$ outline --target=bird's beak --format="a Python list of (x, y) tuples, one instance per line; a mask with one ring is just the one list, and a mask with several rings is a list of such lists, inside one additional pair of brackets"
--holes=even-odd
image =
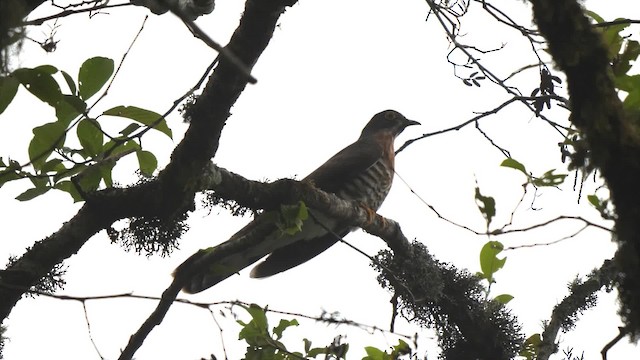
[(417, 121), (406, 119), (405, 123), (405, 127), (411, 126), (414, 125), (421, 125), (421, 123)]

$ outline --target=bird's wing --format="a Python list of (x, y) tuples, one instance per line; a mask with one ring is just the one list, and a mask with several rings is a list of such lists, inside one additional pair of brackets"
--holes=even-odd
[(340, 190), (341, 186), (354, 178), (376, 163), (383, 153), (383, 148), (376, 142), (372, 139), (360, 139), (336, 154), (315, 170), (303, 180), (312, 180), (316, 187), (324, 191), (335, 193)]
[(325, 230), (325, 234), (317, 237), (296, 242), (272, 252), (268, 257), (253, 268), (251, 272), (251, 277), (256, 278), (268, 277), (295, 267), (309, 260), (323, 252), (336, 243), (337, 239), (335, 235), (342, 237), (346, 236), (353, 228), (343, 228), (337, 233), (327, 233)]
[[(337, 235), (341, 238), (349, 233), (353, 229), (326, 218), (321, 214), (315, 214), (322, 225), (318, 224), (312, 218), (306, 221), (300, 234), (300, 239), (286, 246), (281, 247), (273, 251), (267, 258), (252, 269), (251, 277), (258, 278), (267, 277), (295, 267), (309, 260), (323, 252), (338, 241)], [(377, 143), (360, 139), (335, 155), (304, 179), (314, 181), (315, 186), (322, 190), (335, 193), (339, 191), (343, 185), (349, 182), (375, 163), (382, 156), (383, 150)], [(324, 226), (331, 229), (333, 233), (327, 231)]]

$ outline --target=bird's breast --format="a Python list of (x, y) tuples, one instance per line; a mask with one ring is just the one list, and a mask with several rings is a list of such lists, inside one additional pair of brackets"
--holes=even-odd
[(342, 199), (360, 201), (372, 209), (377, 210), (381, 205), (390, 190), (394, 173), (392, 168), (381, 158), (371, 166), (345, 183), (337, 193)]

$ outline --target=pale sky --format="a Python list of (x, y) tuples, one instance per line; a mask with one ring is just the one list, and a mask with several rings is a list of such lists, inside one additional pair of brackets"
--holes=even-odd
[[(427, 4), (420, 1), (360, 0), (302, 1), (285, 12), (272, 41), (254, 69), (257, 85), (249, 85), (233, 108), (213, 162), (253, 180), (267, 180), (296, 176), (300, 179), (359, 136), (360, 131), (373, 114), (390, 107), (423, 124), (403, 132), (395, 146), (421, 134), (454, 126), (509, 99), (504, 91), (486, 82), (479, 88), (466, 86), (455, 76), (445, 57), (450, 48), (443, 32), (433, 17), (426, 23)], [(295, 269), (264, 280), (249, 279), (247, 270), (200, 294), (184, 298), (208, 302), (238, 300), (309, 315), (339, 311), (345, 318), (387, 329), (391, 312), (390, 295), (378, 286), (367, 258), (339, 243), (325, 253)], [(520, 198), (524, 175), (498, 166), (504, 157), (472, 127), (419, 141), (397, 156), (396, 170), (418, 195), (448, 218), (481, 231), (485, 223), (473, 199), (476, 180), (484, 194), (495, 197), (497, 205), (496, 225), (505, 223)], [(85, 296), (124, 293), (159, 296), (171, 280), (171, 271), (197, 249), (221, 243), (250, 220), (216, 209), (195, 211), (189, 221), (191, 228), (170, 258), (138, 256), (112, 244), (102, 231), (68, 261), (67, 285), (62, 294)], [(176, 17), (151, 15), (107, 96), (94, 110), (96, 114), (115, 105), (134, 105), (162, 113), (196, 82), (216, 54), (189, 33)], [(548, 318), (554, 305), (567, 294), (566, 284), (578, 274), (584, 275), (616, 251), (607, 232), (593, 228), (556, 245), (509, 251), (505, 268), (499, 272), (491, 296), (507, 293), (516, 296), (509, 306), (519, 318), (526, 336), (542, 331), (541, 322)], [(41, 298), (21, 300), (9, 317), (5, 359), (99, 359), (89, 339), (81, 303)], [(46, 54), (35, 43), (27, 42), (17, 62), (21, 68), (49, 63), (74, 75), (83, 60), (95, 56), (111, 57), (118, 63), (149, 11), (143, 8), (125, 6), (91, 18), (80, 14), (59, 20), (57, 52)], [(400, 222), (406, 237), (423, 241), (437, 258), (473, 272), (479, 271), (479, 251), (488, 238), (471, 234), (437, 218), (397, 177), (392, 190), (379, 213)], [(3, 212), (0, 223), (8, 231), (0, 244), (0, 258), (22, 254), (24, 248), (54, 232), (80, 208), (65, 194), (54, 191), (24, 204), (12, 199), (31, 185), (27, 181), (6, 184), (0, 193)], [(515, 104), (481, 121), (482, 129), (537, 176), (553, 168), (566, 172), (556, 144), (562, 140), (557, 133), (521, 105)], [(223, 359), (219, 333), (208, 311), (176, 303), (136, 355), (136, 359), (176, 358), (198, 359), (212, 353)], [(100, 352), (107, 359), (116, 358), (128, 339), (155, 307), (154, 301), (125, 299), (88, 302), (87, 309), (93, 337)], [(488, 66), (501, 77), (535, 61), (529, 46), (513, 31), (489, 23), (476, 2), (475, 13), (462, 27), (462, 41), (489, 49), (506, 44), (500, 52), (481, 56)], [(585, 199), (602, 181), (587, 180), (579, 205), (572, 172), (561, 189), (541, 189), (532, 211), (533, 191), (529, 193), (513, 219), (515, 229), (562, 215), (578, 215), (607, 226)], [(23, 90), (0, 118), (0, 155), (25, 162), (32, 128), (53, 120), (53, 111)], [(574, 348), (574, 356), (584, 351), (586, 359), (599, 358), (600, 349), (618, 333), (615, 294), (602, 294), (598, 307), (585, 313), (574, 332), (561, 335), (560, 349)], [(291, 350), (302, 350), (301, 337), (308, 337), (318, 346), (327, 345), (335, 335), (346, 335), (351, 347), (349, 359), (362, 358), (364, 345), (383, 349), (397, 343), (396, 337), (343, 326), (337, 328), (302, 320), (299, 328), (284, 338)], [(242, 1), (219, 0), (213, 13), (196, 21), (213, 38), (224, 45), (236, 26), (243, 7)], [(575, 232), (582, 224), (567, 221), (536, 231), (494, 238), (509, 246), (551, 242)], [(143, 145), (157, 155), (162, 167), (187, 127), (176, 112), (167, 117), (175, 140), (149, 132)], [(586, 6), (608, 19), (639, 14), (637, 3), (630, 1), (588, 1)], [(230, 318), (218, 317), (230, 359), (242, 356), (245, 345), (236, 339), (240, 327)], [(399, 322), (398, 333), (420, 332), (419, 356), (437, 357), (433, 332)], [(386, 246), (382, 240), (357, 230), (345, 239), (372, 255)], [(530, 14), (522, 2), (499, 0), (494, 2), (529, 25)], [(134, 182), (135, 157), (117, 166), (115, 178), (123, 184)], [(609, 359), (638, 358), (640, 349), (622, 342), (609, 352)], [(535, 88), (536, 69), (513, 79), (526, 96)], [(568, 113), (557, 108), (547, 114), (556, 121), (565, 123)], [(31, 37), (44, 40), (48, 25), (31, 29)], [(34, 18), (52, 13), (43, 7), (32, 14)], [(126, 123), (113, 120), (116, 132)], [(248, 316), (236, 308), (236, 313), (247, 322)]]

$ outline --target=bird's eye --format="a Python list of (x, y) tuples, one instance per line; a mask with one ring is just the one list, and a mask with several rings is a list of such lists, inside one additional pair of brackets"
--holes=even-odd
[(384, 116), (386, 120), (395, 120), (396, 118), (396, 114), (392, 112), (386, 112)]

